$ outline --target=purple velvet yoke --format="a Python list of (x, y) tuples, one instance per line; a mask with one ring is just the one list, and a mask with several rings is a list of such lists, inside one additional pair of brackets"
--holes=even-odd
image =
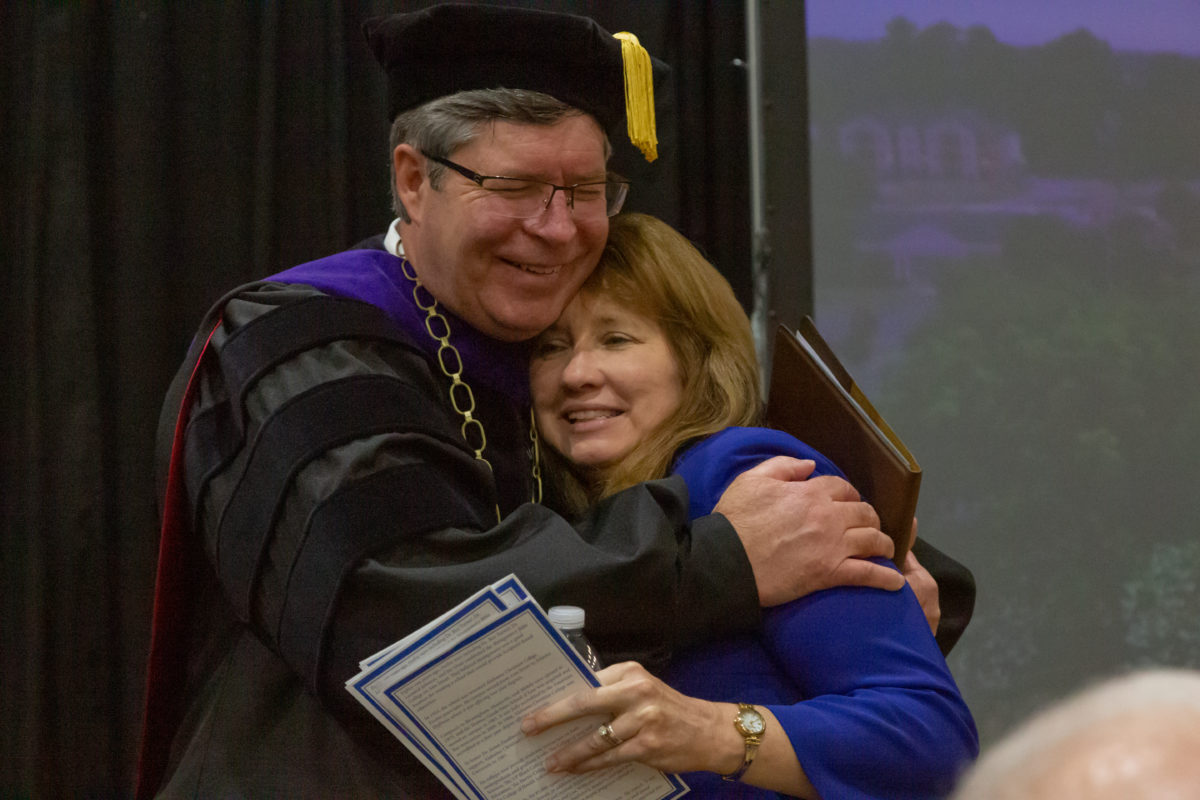
[[(266, 281), (308, 285), (329, 295), (360, 300), (380, 308), (436, 363), (439, 344), (425, 327), (426, 312), (418, 307), (412, 291), (413, 285), (402, 273), (402, 259), (382, 250), (354, 249), (300, 265), (268, 277)], [(450, 340), (460, 353), (466, 375), (504, 393), (520, 406), (529, 403), (528, 365), (528, 347), (526, 343), (501, 342), (481, 333), (443, 306), (439, 306), (440, 313), (446, 317), (451, 331)]]

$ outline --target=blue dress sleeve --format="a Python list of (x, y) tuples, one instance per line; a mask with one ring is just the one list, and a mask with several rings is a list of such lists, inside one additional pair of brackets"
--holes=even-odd
[(737, 476), (773, 456), (784, 455), (796, 458), (813, 460), (817, 463), (811, 477), (822, 475), (845, 476), (830, 460), (816, 450), (792, 436), (775, 430), (763, 428), (730, 427), (691, 446), (677, 460), (672, 470), (684, 478), (689, 490), (689, 517), (694, 519), (711, 513), (722, 493)]
[[(958, 775), (978, 755), (978, 737), (972, 717), (943, 658), (915, 596), (907, 586), (898, 593), (859, 587), (840, 587), (812, 594), (765, 612), (762, 644), (804, 699), (794, 703), (764, 703), (776, 716), (793, 746), (802, 767), (824, 799), (903, 800), (943, 797), (950, 792)], [(709, 513), (727, 484), (742, 472), (774, 454), (817, 460), (816, 474), (841, 474), (827, 459), (785, 433), (754, 428), (731, 428), (692, 447), (677, 461), (676, 470), (688, 483), (692, 515)]]

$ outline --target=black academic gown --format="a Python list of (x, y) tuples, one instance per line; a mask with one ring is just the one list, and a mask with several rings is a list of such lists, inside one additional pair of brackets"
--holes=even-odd
[[(650, 483), (620, 493), (575, 525), (530, 500), (532, 492), (527, 411), (499, 390), (465, 372), (487, 437), (488, 468), (463, 441), (460, 417), (448, 406), (447, 381), (421, 344), (369, 303), (329, 296), (306, 285), (254, 284), (223, 299), (201, 330), (216, 327), (199, 370), (184, 443), (195, 602), (187, 659), (184, 716), (173, 739), (163, 796), (443, 797), (441, 785), (343, 689), (364, 659), (505, 574), (515, 573), (543, 605), (574, 604), (587, 609), (589, 635), (607, 662), (633, 658), (655, 669), (678, 644), (756, 626), (759, 616), (752, 572), (734, 531), (720, 515), (687, 523), (685, 486), (678, 478)], [(193, 366), (185, 363), (167, 399), (160, 429), (160, 463), (166, 464), (180, 396)]]
[[(465, 372), (487, 437), (487, 467), (467, 445), (425, 332), (389, 305), (408, 301), (387, 254), (361, 249), (316, 262), (316, 269), (358, 275), (382, 269), (400, 291), (377, 305), (300, 283), (252, 283), (221, 300), (202, 325), (197, 343), (213, 333), (195, 378), (182, 455), (187, 504), (188, 641), (171, 657), (186, 660), (186, 676), (166, 694), (181, 694), (183, 719), (157, 746), (171, 746), (162, 796), (448, 797), (440, 785), (343, 687), (364, 659), (505, 574), (515, 573), (543, 605), (572, 604), (587, 609), (589, 636), (607, 663), (634, 658), (656, 671), (678, 646), (755, 628), (760, 620), (753, 574), (734, 530), (719, 514), (688, 523), (686, 488), (678, 477), (644, 484), (613, 496), (574, 525), (530, 499), (532, 490), (527, 409), (483, 376), (491, 361), (487, 339), (464, 348)], [(974, 589), (964, 568), (920, 554), (943, 586), (943, 626), (958, 634), (969, 616)], [(160, 493), (165, 484), (173, 431), (198, 345), (166, 398), (159, 437)], [(460, 320), (453, 320), (454, 337), (473, 335)]]

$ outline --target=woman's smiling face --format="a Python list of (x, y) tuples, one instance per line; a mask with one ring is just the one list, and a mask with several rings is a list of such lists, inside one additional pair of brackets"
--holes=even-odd
[(532, 400), (537, 423), (545, 441), (577, 465), (603, 469), (614, 465), (679, 408), (682, 398), (682, 378), (674, 355), (658, 323), (608, 299), (582, 292), (573, 299), (559, 319), (536, 340), (531, 365)]

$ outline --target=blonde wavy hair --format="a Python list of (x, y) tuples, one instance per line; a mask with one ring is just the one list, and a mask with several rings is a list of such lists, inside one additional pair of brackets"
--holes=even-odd
[(606, 247), (597, 266), (580, 291), (588, 296), (607, 298), (657, 323), (669, 343), (683, 381), (682, 401), (676, 412), (642, 440), (628, 456), (599, 476), (578, 470), (560, 454), (547, 447), (549, 495), (564, 510), (577, 512), (609, 495), (643, 481), (666, 477), (679, 450), (690, 442), (731, 426), (757, 424), (763, 416), (759, 372), (749, 320), (727, 281), (687, 239), (664, 222), (645, 214), (627, 213), (612, 218)]

